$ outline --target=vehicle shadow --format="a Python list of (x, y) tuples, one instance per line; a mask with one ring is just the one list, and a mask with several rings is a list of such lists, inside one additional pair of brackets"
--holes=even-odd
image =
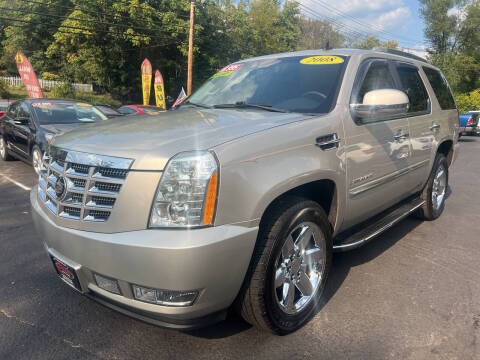
[[(386, 251), (412, 231), (424, 221), (412, 217), (408, 217), (365, 245), (357, 249), (346, 252), (334, 254), (332, 267), (320, 307), (320, 312), (342, 285), (353, 267), (366, 263), (374, 259)], [(219, 339), (229, 337), (245, 331), (253, 327), (245, 322), (231, 310), (225, 321), (205, 328), (195, 330), (185, 331), (183, 333), (196, 337), (210, 339)], [(451, 189), (447, 189), (447, 196), (451, 194)]]
[(462, 137), (457, 141), (462, 142), (476, 142), (476, 139), (474, 138), (468, 138)]

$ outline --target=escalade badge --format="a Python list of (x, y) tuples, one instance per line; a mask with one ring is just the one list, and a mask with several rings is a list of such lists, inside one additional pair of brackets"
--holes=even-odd
[(62, 200), (66, 194), (66, 190), (67, 188), (65, 178), (62, 176), (60, 176), (57, 180), (55, 184), (55, 194), (57, 198), (57, 199)]

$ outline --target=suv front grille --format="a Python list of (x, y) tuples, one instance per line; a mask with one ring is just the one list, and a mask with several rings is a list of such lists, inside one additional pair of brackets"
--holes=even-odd
[(52, 213), (61, 218), (82, 221), (104, 222), (108, 220), (114, 207), (116, 199), (127, 176), (133, 160), (64, 150), (51, 146), (49, 150), (44, 156), (39, 179), (38, 194), (39, 198)]

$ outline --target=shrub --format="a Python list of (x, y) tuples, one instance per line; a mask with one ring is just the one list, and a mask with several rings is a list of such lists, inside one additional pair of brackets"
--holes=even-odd
[(8, 85), (4, 80), (0, 79), (0, 98), (9, 98), (10, 96), (9, 87)]
[(477, 89), (469, 93), (457, 94), (455, 97), (457, 105), (458, 108), (461, 113), (465, 113), (469, 111), (476, 110), (480, 110), (480, 89)]
[(60, 85), (56, 86), (51, 89), (50, 96), (54, 98), (71, 99), (75, 99), (76, 97), (75, 90), (72, 86), (71, 84), (65, 82)]

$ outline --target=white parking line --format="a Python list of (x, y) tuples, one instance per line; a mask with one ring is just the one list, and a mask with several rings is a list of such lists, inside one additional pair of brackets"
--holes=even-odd
[(0, 173), (0, 177), (1, 176), (12, 183), (21, 188), (24, 190), (29, 191), (31, 190), (31, 187), (26, 186), (12, 179), (6, 175)]

